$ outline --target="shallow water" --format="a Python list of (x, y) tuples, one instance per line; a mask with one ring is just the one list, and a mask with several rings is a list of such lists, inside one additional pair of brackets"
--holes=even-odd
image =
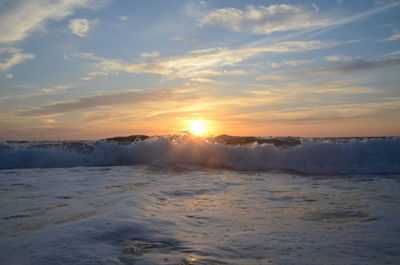
[(16, 169), (0, 171), (0, 233), (1, 239), (0, 264), (177, 264), (342, 264), (397, 264), (400, 257), (400, 175), (301, 175), (292, 173), (216, 170), (185, 166), (179, 167), (155, 165), (149, 166), (140, 166), (56, 168), (42, 169)]

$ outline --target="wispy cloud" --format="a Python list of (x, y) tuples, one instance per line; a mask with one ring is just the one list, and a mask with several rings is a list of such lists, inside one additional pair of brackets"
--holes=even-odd
[(233, 31), (240, 32), (247, 32), (255, 34), (269, 34), (274, 32), (283, 31), (306, 29), (324, 26), (331, 24), (333, 19), (327, 16), (323, 16), (319, 15), (318, 8), (314, 5), (309, 7), (289, 5), (287, 4), (274, 4), (276, 5), (254, 7), (256, 6), (247, 6), (245, 11), (235, 8), (225, 8), (209, 11), (200, 21), (199, 25), (202, 26), (213, 25), (225, 27)]
[[(27, 60), (33, 59), (36, 57), (32, 54), (28, 53), (22, 53), (21, 49), (8, 47), (6, 48), (0, 48), (0, 73), (2, 73), (6, 72), (13, 67), (18, 64), (22, 63)], [(6, 77), (10, 79), (10, 76), (7, 77), (7, 74)]]
[(346, 56), (338, 54), (336, 55), (332, 55), (324, 57), (325, 59), (326, 60), (332, 62), (349, 61), (351, 61), (356, 59), (358, 60), (362, 58), (358, 57)]
[(71, 19), (69, 23), (69, 27), (73, 33), (74, 34), (81, 37), (86, 37), (92, 26), (98, 22), (95, 20), (91, 20), (79, 18), (75, 18), (77, 19)]
[(382, 5), (373, 9), (367, 11), (351, 16), (347, 16), (343, 18), (337, 18), (332, 21), (333, 22), (326, 25), (318, 28), (316, 28), (320, 30), (318, 32), (314, 34), (314, 36), (327, 31), (344, 25), (356, 21), (361, 20), (374, 15), (378, 13), (383, 12), (391, 8), (394, 8), (400, 6), (400, 2), (394, 2), (396, 3), (391, 3)]
[(172, 37), (168, 39), (171, 41), (176, 41), (185, 43), (190, 44), (191, 44), (201, 41), (197, 38), (190, 38), (176, 37)]
[(392, 41), (399, 40), (400, 38), (400, 33), (396, 33), (391, 36), (383, 40), (384, 41)]
[(389, 57), (396, 56), (400, 55), (400, 50), (396, 51), (394, 51), (386, 54), (382, 56), (386, 57)]
[(298, 91), (302, 93), (314, 93), (324, 95), (351, 95), (380, 94), (383, 92), (373, 87), (370, 87), (362, 85), (362, 80), (343, 80), (327, 81), (317, 82), (309, 84), (304, 84), (299, 86), (299, 82), (297, 82), (291, 86), (296, 86)]
[(192, 90), (172, 89), (157, 89), (159, 90), (141, 91), (132, 91), (113, 94), (96, 95), (94, 96), (82, 97), (75, 99), (41, 106), (37, 108), (27, 110), (23, 110), (16, 112), (16, 115), (23, 116), (43, 116), (66, 113), (76, 111), (78, 110), (91, 109), (99, 107), (112, 106), (124, 104), (140, 104), (152, 102), (164, 102), (170, 101), (195, 100), (196, 98)]
[(92, 53), (72, 53), (74, 54), (70, 54), (70, 56), (66, 55), (63, 56), (69, 60), (71, 56), (72, 57), (84, 59), (97, 60), (103, 60), (103, 58), (96, 56)]
[(328, 104), (323, 106), (319, 105), (315, 106), (308, 106), (294, 107), (283, 111), (279, 109), (277, 110), (254, 111), (245, 113), (231, 113), (229, 116), (231, 121), (237, 121), (241, 123), (252, 124), (259, 124), (259, 125), (272, 123), (277, 124), (301, 125), (317, 123), (331, 124), (334, 122), (353, 121), (368, 120), (379, 118), (386, 119), (395, 119), (400, 108), (400, 102), (398, 99), (394, 99), (383, 102), (355, 103)]
[(98, 71), (94, 72), (90, 72), (87, 74), (88, 75), (79, 79), (84, 80), (86, 81), (94, 79), (96, 77), (102, 77), (110, 75), (110, 73), (108, 72), (101, 72)]
[(0, 101), (8, 100), (12, 100), (19, 99), (17, 100), (24, 99), (29, 99), (37, 97), (64, 93), (66, 91), (72, 88), (74, 86), (68, 85), (59, 85), (61, 86), (56, 86), (45, 88), (40, 89), (40, 90), (35, 92), (22, 94), (16, 95), (4, 96), (0, 96)]
[(17, 0), (12, 3), (9, 8), (4, 8), (0, 14), (0, 43), (20, 41), (29, 36), (32, 32), (45, 30), (46, 23), (51, 20), (60, 20), (70, 15), (72, 15), (77, 8), (97, 8), (105, 1), (85, 0)]
[(310, 60), (284, 60), (286, 61), (279, 62), (275, 62), (271, 63), (271, 67), (275, 68), (279, 68), (285, 66), (297, 67), (298, 66), (312, 63), (314, 61)]
[(400, 58), (386, 58), (376, 61), (365, 61), (360, 59), (348, 64), (330, 68), (320, 68), (305, 70), (306, 71), (289, 72), (277, 74), (262, 76), (258, 77), (257, 80), (278, 80), (290, 78), (306, 77), (312, 75), (329, 75), (336, 74), (334, 75), (343, 74), (350, 74), (374, 70), (387, 67), (394, 67), (400, 65)]
[(189, 78), (209, 76), (218, 76), (236, 74), (236, 72), (225, 68), (233, 67), (246, 60), (267, 53), (290, 53), (303, 52), (327, 48), (335, 46), (349, 43), (354, 41), (338, 42), (308, 41), (293, 41), (291, 42), (284, 42), (262, 47), (237, 48), (235, 49), (221, 48), (196, 51), (192, 51), (183, 56), (172, 57), (168, 58), (162, 58), (149, 62), (130, 63), (119, 60), (114, 60), (102, 58), (89, 53), (79, 54), (73, 54), (70, 56), (99, 61), (94, 65), (102, 71), (122, 71), (130, 73), (142, 73), (162, 75), (169, 79), (182, 78)]
[(332, 73), (341, 74), (359, 72), (373, 70), (381, 68), (396, 66), (400, 65), (400, 58), (383, 58), (385, 59), (375, 61), (371, 61), (357, 60), (355, 62), (344, 65), (337, 67), (325, 70), (323, 69), (320, 70), (321, 73), (328, 73), (326, 74)]
[(159, 57), (160, 55), (160, 53), (156, 51), (152, 52), (146, 53), (141, 53), (141, 57), (146, 58), (152, 58)]

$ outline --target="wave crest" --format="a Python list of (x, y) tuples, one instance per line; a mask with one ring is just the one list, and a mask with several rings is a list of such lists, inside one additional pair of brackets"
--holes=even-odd
[(301, 145), (289, 147), (280, 147), (270, 144), (251, 144), (236, 146), (210, 142), (206, 140), (184, 136), (173, 140), (167, 137), (156, 137), (126, 145), (121, 145), (111, 142), (83, 143), (79, 146), (75, 143), (67, 145), (53, 144), (30, 146), (21, 146), (4, 143), (0, 144), (0, 169), (31, 168), (73, 167), (84, 166), (112, 166), (159, 163), (168, 165), (187, 164), (218, 168), (228, 168), (236, 170), (278, 170), (317, 174), (396, 174), (400, 173), (400, 138), (355, 139), (345, 142), (330, 140), (303, 139)]

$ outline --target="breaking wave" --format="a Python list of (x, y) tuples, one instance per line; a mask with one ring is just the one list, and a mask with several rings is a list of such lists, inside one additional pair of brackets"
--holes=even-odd
[(0, 169), (33, 168), (73, 167), (88, 166), (114, 166), (144, 164), (156, 164), (179, 165), (186, 164), (218, 168), (227, 168), (235, 170), (255, 170), (259, 171), (272, 170), (293, 171), (302, 173), (321, 174), (400, 174), (400, 138), (376, 138), (352, 139), (345, 141), (330, 139), (302, 139), (300, 145), (288, 147), (280, 147), (270, 144), (260, 144), (256, 143), (236, 146), (210, 142), (205, 140), (188, 137), (183, 137), (172, 140), (167, 137), (156, 137), (143, 141), (139, 141), (126, 145), (110, 142), (78, 142), (37, 144), (25, 143), (24, 145), (18, 144), (0, 143)]

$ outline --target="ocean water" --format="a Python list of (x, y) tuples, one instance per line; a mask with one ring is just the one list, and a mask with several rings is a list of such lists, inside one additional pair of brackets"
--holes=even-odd
[(213, 143), (203, 140), (184, 137), (172, 141), (165, 136), (128, 145), (102, 142), (26, 142), (0, 144), (0, 264), (35, 264), (46, 265), (69, 264), (174, 264), (178, 265), (231, 264), (341, 264), (398, 264), (400, 257), (400, 138), (361, 139), (302, 139), (302, 145), (278, 147), (269, 144), (233, 146)]

